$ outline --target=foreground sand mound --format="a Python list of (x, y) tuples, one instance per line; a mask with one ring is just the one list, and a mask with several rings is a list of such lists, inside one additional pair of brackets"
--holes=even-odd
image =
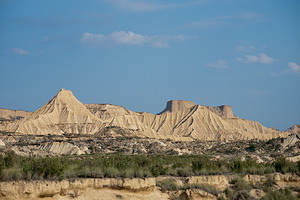
[[(265, 140), (277, 137), (286, 137), (289, 133), (267, 128), (257, 122), (240, 119), (233, 114), (231, 107), (226, 105), (215, 107), (196, 105), (192, 102), (180, 100), (175, 100), (167, 102), (166, 109), (157, 115), (149, 113), (142, 113), (134, 112), (122, 107), (108, 104), (88, 104), (84, 105), (75, 98), (71, 91), (63, 89), (45, 105), (33, 113), (21, 120), (8, 125), (5, 130), (25, 134), (100, 134), (104, 137), (107, 132), (110, 136), (134, 136), (154, 138), (169, 138), (175, 140), (217, 140), (221, 141), (258, 139)], [(113, 129), (109, 130), (110, 127), (119, 127), (119, 129)], [(127, 131), (129, 133), (123, 134)]]

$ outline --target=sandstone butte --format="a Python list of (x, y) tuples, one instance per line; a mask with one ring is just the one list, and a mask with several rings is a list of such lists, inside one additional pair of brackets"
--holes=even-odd
[(106, 136), (103, 130), (107, 130), (113, 127), (119, 127), (124, 131), (120, 132), (111, 130), (109, 136), (124, 136), (125, 132), (129, 136), (145, 137), (162, 139), (183, 140), (223, 141), (242, 140), (248, 140), (253, 139), (266, 140), (279, 137), (287, 137), (289, 133), (265, 127), (258, 122), (239, 118), (232, 113), (231, 106), (226, 105), (215, 107), (196, 105), (192, 102), (180, 100), (174, 100), (167, 102), (167, 106), (162, 112), (156, 115), (144, 112), (142, 113), (134, 112), (120, 106), (105, 104), (84, 104), (77, 100), (70, 90), (61, 89), (56, 96), (51, 99), (48, 103), (32, 113), (26, 113), (22, 119), (7, 123), (1, 125), (0, 130), (8, 132), (12, 132), (16, 134), (33, 134), (44, 135), (53, 134), (57, 135), (66, 134), (92, 134)]

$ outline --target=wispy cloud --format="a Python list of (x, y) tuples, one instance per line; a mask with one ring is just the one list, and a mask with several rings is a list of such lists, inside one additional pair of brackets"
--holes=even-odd
[(262, 16), (261, 14), (257, 13), (248, 12), (244, 12), (236, 15), (225, 16), (221, 16), (203, 19), (201, 20), (189, 23), (183, 27), (190, 28), (203, 28), (214, 27), (225, 26), (235, 24), (239, 22), (252, 21), (260, 19)]
[(110, 4), (115, 8), (119, 10), (122, 10), (130, 12), (149, 12), (163, 10), (171, 8), (181, 7), (188, 6), (193, 6), (195, 5), (207, 3), (211, 1), (212, 0), (194, 0), (186, 1), (182, 3), (161, 3), (164, 1), (157, 1), (157, 2), (142, 0), (102, 0), (100, 1), (106, 2)]
[(235, 49), (236, 52), (241, 53), (247, 53), (254, 52), (256, 48), (253, 46), (237, 46)]
[(81, 41), (85, 44), (87, 44), (93, 47), (98, 47), (100, 46), (107, 47), (123, 45), (149, 45), (154, 48), (168, 48), (169, 46), (168, 42), (171, 41), (182, 41), (186, 40), (186, 37), (182, 35), (170, 36), (163, 36), (157, 35), (151, 36), (143, 35), (128, 31), (129, 32), (123, 31), (116, 31), (108, 35), (104, 35), (100, 33), (99, 34), (89, 33), (88, 32), (84, 33), (81, 39)]
[(238, 61), (244, 63), (256, 63), (267, 64), (271, 64), (275, 62), (275, 59), (266, 55), (266, 54), (261, 53), (257, 55), (245, 55), (245, 56), (241, 58), (237, 58)]
[(15, 48), (11, 51), (14, 51), (12, 52), (18, 55), (29, 55), (30, 53), (30, 52), (21, 48)]
[(151, 2), (144, 1), (138, 0), (101, 0), (108, 3), (109, 3), (114, 7), (121, 10), (130, 11), (144, 12), (155, 11), (168, 8), (173, 6), (170, 4), (158, 4)]
[(248, 20), (257, 19), (261, 17), (262, 15), (258, 13), (248, 12), (244, 12), (236, 15), (226, 16), (221, 16), (216, 18), (221, 20), (223, 19), (228, 20), (235, 20), (233, 19), (242, 20)]
[(288, 65), (289, 69), (287, 70), (290, 72), (296, 73), (300, 73), (300, 65), (299, 65), (294, 62), (289, 62)]
[(227, 69), (228, 68), (227, 63), (228, 65), (227, 61), (222, 60), (218, 60), (212, 63), (207, 63), (206, 66), (213, 68), (223, 69)]
[(63, 35), (52, 35), (50, 36), (46, 36), (42, 37), (42, 40), (41, 38), (40, 43), (44, 44), (48, 44), (63, 43), (67, 42), (71, 40), (71, 38)]

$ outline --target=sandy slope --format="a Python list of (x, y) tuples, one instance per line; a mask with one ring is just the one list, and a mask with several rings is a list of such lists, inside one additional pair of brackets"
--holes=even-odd
[(31, 113), (31, 112), (20, 110), (12, 110), (8, 109), (0, 108), (0, 118), (8, 120), (18, 120), (24, 118), (26, 116), (30, 115)]
[(62, 89), (59, 93), (46, 104), (42, 107), (22, 120), (12, 124), (7, 128), (10, 130), (18, 133), (29, 134), (54, 134), (73, 133), (92, 134), (98, 131), (102, 124), (101, 120), (94, 115), (80, 102), (75, 98), (71, 91)]
[(135, 136), (155, 138), (168, 138), (176, 140), (191, 140), (195, 139), (202, 140), (220, 140), (224, 141), (233, 140), (246, 140), (255, 138), (264, 140), (280, 136), (285, 137), (288, 133), (264, 127), (258, 122), (240, 119), (233, 114), (230, 106), (225, 106), (213, 107), (197, 105), (189, 101), (177, 100), (168, 102), (165, 110), (156, 115), (149, 113), (142, 113), (134, 112), (122, 107), (108, 104), (88, 104), (84, 105), (75, 98), (71, 91), (63, 89), (45, 105), (33, 113), (21, 120), (8, 125), (5, 131), (11, 131), (23, 134), (63, 134), (67, 133), (84, 134), (97, 134), (105, 127), (120, 127), (128, 131)]

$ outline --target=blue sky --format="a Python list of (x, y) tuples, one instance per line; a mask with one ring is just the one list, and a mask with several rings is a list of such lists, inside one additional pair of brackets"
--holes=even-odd
[(295, 124), (300, 124), (300, 1), (294, 0), (169, 0), (162, 1), (130, 0), (84, 0), (46, 1), (28, 0), (24, 1), (0, 0), (0, 107), (33, 111), (45, 104), (62, 88), (70, 89), (82, 103), (109, 103), (123, 106), (134, 111), (142, 111), (157, 113), (164, 109), (166, 102), (173, 99), (189, 100), (201, 105), (217, 106), (225, 104), (231, 105), (234, 113), (241, 118), (258, 121), (268, 127), (274, 127), (284, 130)]

